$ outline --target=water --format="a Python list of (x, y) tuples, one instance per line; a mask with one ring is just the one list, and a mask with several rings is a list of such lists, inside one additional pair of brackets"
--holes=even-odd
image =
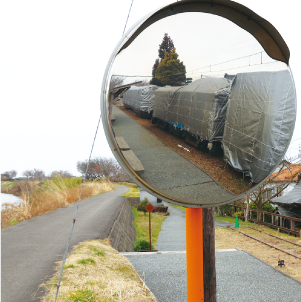
[(23, 201), (22, 200), (22, 199), (18, 197), (11, 194), (1, 193), (1, 211), (6, 208), (2, 205), (6, 203), (13, 204), (17, 204)]

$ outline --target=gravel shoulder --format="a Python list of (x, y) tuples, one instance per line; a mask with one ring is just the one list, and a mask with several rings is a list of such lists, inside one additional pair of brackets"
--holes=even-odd
[[(220, 302), (241, 301), (250, 302), (259, 301), (274, 302), (279, 301), (294, 302), (301, 301), (301, 283), (280, 272), (276, 269), (248, 253), (244, 251), (235, 249), (230, 249), (230, 242), (227, 249), (216, 250), (217, 299)], [(122, 253), (131, 262), (135, 269), (156, 297), (159, 302), (178, 302), (187, 301), (186, 254), (185, 211), (179, 208), (166, 204), (169, 208), (170, 214), (163, 223), (156, 248), (159, 252), (149, 253)], [(215, 225), (222, 228), (218, 230), (235, 232), (226, 228), (230, 223), (219, 220)], [(245, 239), (241, 238), (241, 245), (243, 245)], [(269, 253), (268, 249), (265, 253)]]

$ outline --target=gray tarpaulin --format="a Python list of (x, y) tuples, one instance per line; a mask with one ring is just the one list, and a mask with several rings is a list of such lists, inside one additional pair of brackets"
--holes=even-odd
[(159, 87), (154, 85), (149, 85), (147, 86), (132, 86), (129, 90), (124, 93), (123, 98), (123, 103), (125, 107), (132, 110), (140, 117), (141, 113), (145, 113), (150, 114), (153, 109), (153, 107), (154, 91)]
[(295, 120), (295, 91), (291, 76), (288, 70), (273, 72), (263, 72), (243, 73), (237, 74), (232, 85), (222, 144), (224, 151), (225, 160), (234, 168), (245, 173), (250, 176), (253, 182), (257, 183), (266, 178), (275, 167), (284, 155), (285, 150), (290, 139)]
[(271, 200), (272, 203), (281, 204), (300, 205), (301, 205), (301, 181), (299, 181), (299, 183), (295, 185), (293, 189), (286, 194), (280, 197), (276, 197), (272, 199)]
[(180, 128), (185, 130), (200, 139), (209, 141), (221, 141), (222, 137), (225, 120), (227, 103), (230, 90), (230, 81), (224, 78), (207, 77), (195, 81), (185, 86), (175, 87), (168, 86), (160, 88), (155, 91), (154, 109), (153, 116), (161, 120), (166, 121)]

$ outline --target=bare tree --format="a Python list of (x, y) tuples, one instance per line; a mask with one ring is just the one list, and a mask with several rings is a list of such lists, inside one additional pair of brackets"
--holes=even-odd
[(11, 171), (7, 171), (2, 174), (1, 175), (2, 178), (12, 179), (12, 178), (16, 177), (17, 173), (17, 171), (15, 170), (9, 170)]
[(42, 179), (45, 178), (45, 172), (42, 170), (36, 169), (32, 169), (34, 170), (27, 170), (22, 173), (22, 175), (23, 175), (28, 178), (38, 179)]
[[(296, 181), (297, 176), (301, 171), (301, 165), (296, 165), (300, 167), (297, 169), (295, 169), (295, 165), (291, 164), (289, 165), (284, 161), (278, 168), (276, 172), (271, 175), (268, 180), (263, 183), (260, 187), (248, 195), (247, 200), (247, 213), (246, 222), (250, 218), (248, 217), (249, 211), (248, 212), (249, 206), (249, 201), (253, 202), (257, 207), (257, 222), (260, 224), (262, 221), (262, 210), (264, 205), (268, 203), (272, 199), (280, 195), (291, 183)], [(285, 173), (285, 177), (283, 177), (283, 180), (280, 185), (276, 183), (277, 179)]]
[(115, 87), (121, 86), (123, 83), (125, 78), (120, 76), (112, 76), (110, 83), (110, 89), (114, 88)]
[(92, 159), (90, 162), (88, 169), (88, 171), (87, 168), (88, 161), (80, 162), (80, 160), (77, 164), (77, 170), (82, 174), (83, 178), (87, 170), (87, 177), (88, 179), (92, 179), (101, 178), (105, 177), (113, 181), (124, 181), (129, 180), (128, 176), (125, 172), (120, 166), (115, 159), (109, 158), (103, 158), (97, 157), (99, 158)]
[(59, 177), (66, 178), (71, 178), (72, 176), (72, 174), (67, 171), (62, 170), (59, 170), (51, 172), (50, 177), (61, 176)]

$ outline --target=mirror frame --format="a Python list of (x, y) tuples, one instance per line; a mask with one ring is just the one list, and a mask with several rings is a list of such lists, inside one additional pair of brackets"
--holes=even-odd
[[(121, 51), (129, 46), (142, 31), (154, 23), (166, 17), (187, 12), (201, 12), (221, 16), (231, 21), (254, 36), (271, 58), (288, 64), (290, 55), (289, 48), (279, 33), (274, 26), (248, 8), (238, 3), (227, 0), (183, 0), (163, 7), (148, 14), (142, 18), (125, 33), (115, 48), (108, 62), (103, 79), (101, 93), (101, 107), (102, 121), (105, 134), (110, 147), (115, 157), (121, 166), (138, 186), (160, 199), (181, 206), (193, 208), (206, 208), (226, 204), (242, 198), (247, 195), (261, 185), (270, 175), (261, 182), (250, 189), (230, 201), (221, 202), (213, 205), (203, 204), (195, 204), (187, 203), (173, 199), (157, 191), (140, 178), (134, 171), (124, 158), (114, 138), (108, 117), (109, 108), (108, 107), (110, 76), (113, 64), (116, 57)], [(293, 77), (289, 66), (288, 65), (292, 79), (295, 88)], [(284, 154), (286, 153), (288, 146), (286, 146)], [(293, 134), (293, 128), (292, 130), (290, 140)]]

